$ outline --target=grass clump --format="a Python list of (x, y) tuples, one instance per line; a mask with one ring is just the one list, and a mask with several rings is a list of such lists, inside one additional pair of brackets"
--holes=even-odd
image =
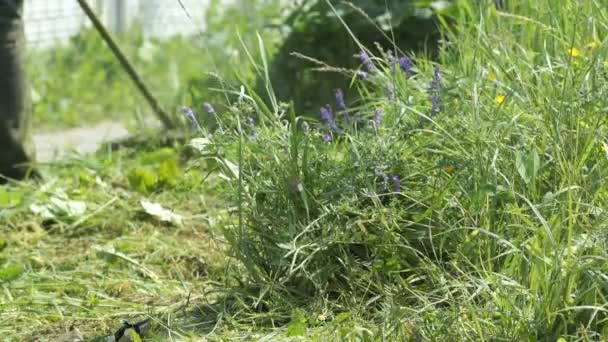
[[(383, 322), (373, 334), (453, 340), (518, 340), (597, 339), (607, 330), (605, 278), (606, 191), (602, 186), (606, 173), (606, 154), (601, 151), (606, 134), (606, 78), (604, 37), (608, 23), (597, 1), (555, 7), (550, 1), (516, 3), (506, 13), (465, 0), (457, 6), (454, 26), (447, 30), (439, 64), (434, 65), (420, 57), (402, 73), (397, 59), (382, 51), (368, 50), (360, 55), (366, 78), (356, 79), (361, 72), (353, 69), (352, 87), (346, 93), (356, 92), (362, 100), (344, 107), (340, 98), (335, 106), (322, 106), (319, 119), (297, 116), (291, 106), (278, 107), (273, 118), (255, 109), (262, 105), (244, 94), (229, 113), (237, 123), (213, 135), (205, 151), (215, 159), (220, 155), (238, 209), (225, 233), (232, 252), (246, 271), (243, 281), (255, 291), (250, 307), (296, 325), (315, 326), (317, 314), (337, 320), (341, 313), (354, 313), (366, 321)], [(294, 308), (304, 307), (307, 313), (293, 316)], [(307, 329), (294, 329), (304, 335)]]

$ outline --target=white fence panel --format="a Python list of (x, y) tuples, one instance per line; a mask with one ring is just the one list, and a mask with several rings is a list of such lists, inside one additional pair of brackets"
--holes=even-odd
[[(204, 14), (208, 4), (208, 0), (181, 0), (193, 19), (189, 19), (177, 0), (89, 0), (90, 5), (94, 8), (104, 23), (110, 30), (119, 31), (123, 30), (136, 21), (141, 23), (144, 34), (149, 37), (165, 38), (178, 34), (192, 34), (205, 29)], [(25, 0), (25, 28), (28, 45), (32, 47), (42, 48), (65, 42), (84, 27), (90, 25), (89, 21), (81, 10), (76, 0)]]

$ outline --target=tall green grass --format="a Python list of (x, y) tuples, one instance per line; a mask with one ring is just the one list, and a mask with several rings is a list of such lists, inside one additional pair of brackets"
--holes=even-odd
[[(254, 292), (250, 300), (242, 303), (258, 317), (268, 315), (275, 323), (291, 321), (290, 332), (295, 335), (313, 334), (311, 327), (333, 321), (367, 322), (332, 337), (373, 339), (474, 340), (597, 340), (608, 334), (607, 273), (606, 167), (608, 153), (605, 149), (608, 67), (606, 60), (607, 2), (601, 1), (509, 1), (509, 12), (498, 12), (486, 2), (460, 1), (454, 11), (454, 24), (446, 25), (439, 65), (420, 57), (415, 59), (415, 76), (409, 77), (391, 63), (387, 53), (366, 46), (377, 70), (362, 80), (354, 70), (346, 97), (356, 92), (363, 100), (348, 105), (347, 111), (334, 110), (337, 132), (317, 118), (298, 116), (290, 106), (278, 106), (270, 116), (254, 95), (243, 93), (227, 114), (233, 122), (211, 136), (204, 153), (220, 162), (237, 212), (225, 231), (233, 255), (241, 262), (243, 274), (239, 281)], [(433, 68), (441, 71), (440, 111), (431, 111), (429, 84), (435, 78)], [(384, 112), (380, 125), (374, 123), (376, 110)], [(331, 132), (331, 143), (323, 138)]]

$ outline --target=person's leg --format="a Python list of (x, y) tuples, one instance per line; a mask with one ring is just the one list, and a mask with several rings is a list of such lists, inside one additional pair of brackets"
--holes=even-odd
[[(0, 0), (0, 175), (8, 178), (19, 179), (24, 178), (28, 172), (28, 167), (27, 163), (32, 161), (33, 156), (28, 150), (28, 131), (30, 111), (29, 94), (25, 79), (24, 56), (25, 40), (23, 22), (23, 0)], [(0, 184), (4, 178), (0, 177)]]

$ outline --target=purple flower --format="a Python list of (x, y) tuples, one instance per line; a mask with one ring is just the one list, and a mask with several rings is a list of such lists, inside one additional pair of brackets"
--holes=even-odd
[(434, 66), (433, 74), (435, 82), (438, 84), (436, 85), (440, 85), (440, 84), (442, 80), (441, 72), (439, 67), (438, 66)]
[(440, 102), (440, 98), (438, 94), (437, 93), (433, 93), (431, 96), (430, 101), (431, 99), (431, 114), (434, 115), (435, 115), (440, 112), (440, 108), (441, 106)]
[(375, 71), (375, 67), (372, 61), (369, 56), (366, 52), (362, 50), (359, 54), (359, 57), (364, 66), (367, 71), (367, 72), (372, 73)]
[(320, 108), (320, 113), (321, 119), (325, 121), (329, 126), (332, 121), (333, 121), (333, 116), (329, 106), (325, 106)]
[(362, 79), (368, 79), (366, 78), (370, 75), (367, 72), (363, 71), (358, 71), (358, 76)]
[(400, 58), (398, 63), (399, 63), (401, 69), (410, 77), (413, 75), (413, 69), (412, 71), (413, 65), (413, 64), (410, 58), (406, 56), (404, 56)]
[(399, 177), (395, 175), (394, 175), (391, 177), (393, 182), (393, 188), (395, 193), (397, 193), (401, 191), (401, 186)]
[(333, 137), (331, 133), (332, 132), (326, 132), (323, 137), (324, 142), (328, 143), (328, 144), (332, 142), (333, 141)]
[(207, 112), (207, 113), (211, 114), (215, 114), (216, 113), (213, 107), (210, 103), (204, 103), (204, 107)]
[(435, 66), (433, 70), (433, 77), (430, 82), (429, 89), (437, 91), (441, 90), (441, 85), (442, 79), (441, 72), (438, 66)]
[(344, 94), (342, 90), (338, 88), (334, 90), (335, 99), (338, 107), (340, 110), (345, 111), (346, 109), (346, 105), (344, 99)]
[(438, 113), (441, 109), (440, 96), (439, 94), (441, 90), (441, 84), (442, 78), (439, 66), (435, 66), (433, 72), (433, 77), (429, 84), (429, 89), (431, 105), (431, 114), (434, 115)]
[(321, 117), (326, 123), (333, 131), (337, 131), (338, 129), (333, 117), (333, 114), (329, 105), (320, 108), (320, 113)]
[(202, 130), (198, 122), (192, 109), (188, 107), (184, 106), (179, 110), (190, 120), (190, 121), (193, 127), (200, 131)]
[(375, 110), (375, 114), (374, 123), (376, 127), (379, 127), (381, 123), (382, 118), (384, 114), (382, 110), (378, 108), (378, 109)]

